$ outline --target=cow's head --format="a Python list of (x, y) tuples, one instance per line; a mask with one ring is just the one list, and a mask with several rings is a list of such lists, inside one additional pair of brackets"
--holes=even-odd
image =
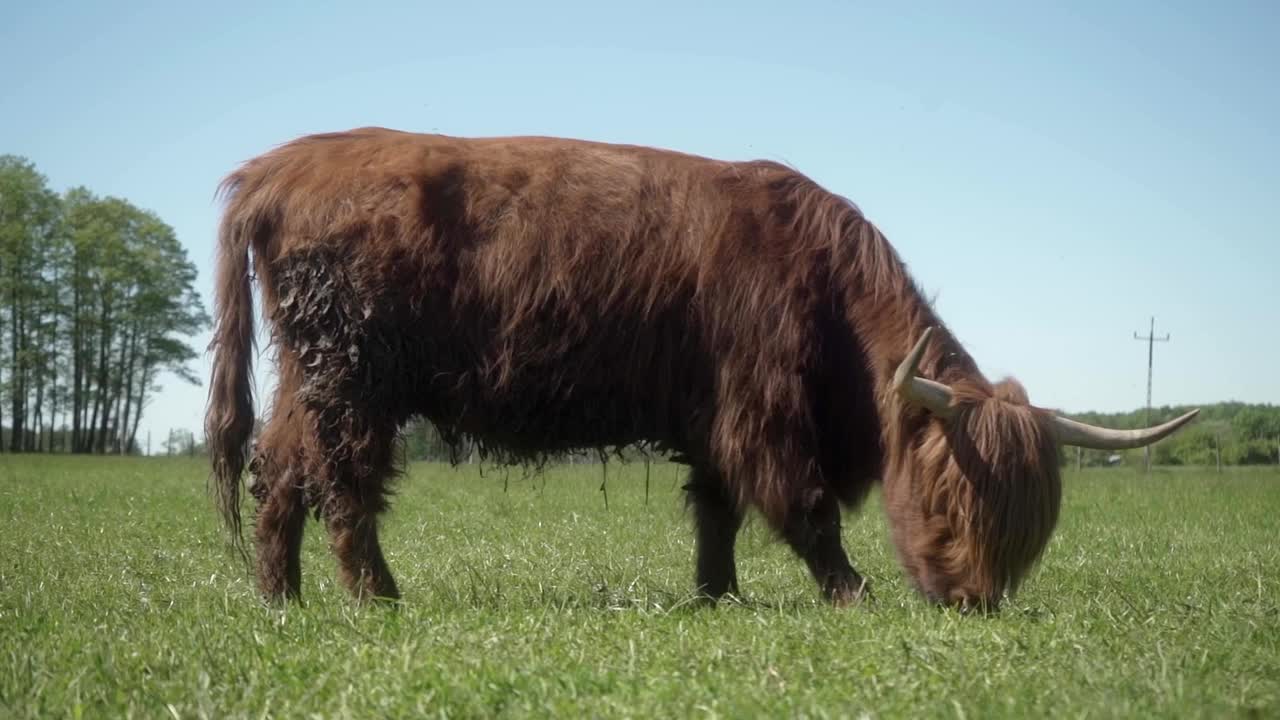
[(926, 331), (895, 373), (894, 389), (907, 408), (927, 411), (909, 420), (915, 430), (891, 452), (890, 474), (885, 483), (886, 504), (900, 560), (920, 592), (941, 604), (995, 609), (1006, 591), (1013, 592), (1045, 548), (1058, 519), (1061, 495), (1059, 446), (1070, 445), (1099, 449), (1133, 448), (1151, 444), (1175, 431), (1199, 413), (1195, 410), (1161, 426), (1140, 430), (1115, 430), (1078, 423), (1029, 404), (1025, 390), (1015, 381), (947, 385), (920, 377), (917, 369), (931, 332)]

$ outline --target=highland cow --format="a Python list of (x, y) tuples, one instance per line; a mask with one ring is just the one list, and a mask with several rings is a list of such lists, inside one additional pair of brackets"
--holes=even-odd
[[(249, 161), (223, 182), (228, 199), (219, 237), (213, 370), (206, 427), (219, 506), (235, 538), (240, 538), (240, 488), (247, 463), (258, 505), (255, 533), (259, 587), (267, 598), (297, 597), (300, 590), (299, 546), (308, 509), (326, 523), (344, 584), (358, 598), (397, 598), (399, 591), (379, 546), (378, 517), (386, 509), (397, 431), (412, 418), (427, 418), (452, 445), (467, 441), (505, 462), (533, 462), (570, 450), (648, 444), (690, 466), (687, 490), (696, 536), (696, 588), (710, 599), (737, 592), (734, 546), (745, 513), (754, 509), (805, 563), (826, 598), (843, 605), (863, 597), (867, 586), (841, 547), (841, 509), (858, 505), (880, 481), (899, 561), (919, 592), (937, 603), (993, 607), (1018, 585), (1043, 551), (1059, 517), (1059, 446), (1138, 447), (1169, 435), (1196, 413), (1148, 430), (1118, 431), (1081, 425), (1034, 406), (1016, 380), (989, 382), (918, 290), (892, 246), (858, 208), (793, 169), (771, 162), (725, 162), (650, 148), (538, 137), (469, 139), (362, 129), (302, 138)], [(275, 350), (278, 381), (269, 417), (250, 457), (255, 277)]]

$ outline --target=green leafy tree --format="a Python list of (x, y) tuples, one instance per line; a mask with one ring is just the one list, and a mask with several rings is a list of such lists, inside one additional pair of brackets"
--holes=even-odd
[(1280, 412), (1260, 406), (1253, 406), (1242, 409), (1231, 421), (1232, 428), (1240, 439), (1249, 441), (1258, 440), (1269, 441), (1280, 437)]
[(42, 365), (44, 359), (39, 342), (47, 334), (48, 294), (47, 260), (55, 248), (60, 225), (60, 207), (57, 195), (48, 189), (46, 180), (28, 160), (11, 155), (0, 156), (0, 314), (3, 318), (0, 333), (7, 351), (4, 388), (9, 407), (9, 449), (14, 452), (33, 448), (37, 436), (28, 423), (32, 395), (39, 396), (35, 408), (42, 410), (44, 384), (47, 374)]
[(29, 162), (10, 156), (0, 156), (0, 406), (0, 429), (8, 425), (8, 434), (0, 437), (0, 446), (15, 451), (134, 452), (139, 423), (160, 375), (168, 371), (181, 381), (199, 383), (189, 365), (198, 356), (188, 340), (210, 322), (195, 287), (196, 272), (172, 228), (155, 215), (119, 198), (101, 198), (84, 188), (74, 188), (59, 198)]
[[(1238, 402), (1226, 402), (1203, 406), (1196, 423), (1153, 446), (1153, 459), (1156, 464), (1209, 466), (1218, 463), (1219, 452), (1223, 465), (1277, 464), (1280, 460), (1280, 407), (1265, 405), (1250, 405)], [(1110, 427), (1131, 428), (1146, 425), (1145, 409), (1122, 413), (1080, 413), (1071, 415), (1074, 419)], [(1173, 406), (1152, 409), (1151, 423), (1162, 423), (1189, 411), (1189, 407)], [(1096, 451), (1084, 451), (1084, 465), (1102, 465), (1111, 453)], [(1140, 461), (1142, 450), (1121, 452), (1126, 464)], [(1075, 463), (1075, 450), (1063, 453), (1063, 463)]]

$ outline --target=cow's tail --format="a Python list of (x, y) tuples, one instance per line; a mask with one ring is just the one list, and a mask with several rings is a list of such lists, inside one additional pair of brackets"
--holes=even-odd
[(252, 368), (255, 340), (252, 282), (250, 271), (250, 243), (263, 229), (259, 214), (248, 209), (245, 197), (236, 197), (241, 178), (233, 174), (219, 190), (230, 198), (220, 226), (216, 256), (214, 333), (209, 348), (213, 354), (211, 381), (205, 420), (206, 441), (212, 465), (212, 491), (231, 536), (232, 543), (242, 554), (244, 550), (240, 513), (241, 481), (248, 457), (255, 416), (254, 407)]

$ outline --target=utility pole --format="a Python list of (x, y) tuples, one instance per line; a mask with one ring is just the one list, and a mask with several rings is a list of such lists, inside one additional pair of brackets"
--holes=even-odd
[[(1145, 426), (1150, 427), (1151, 423), (1152, 384), (1153, 351), (1155, 342), (1168, 342), (1171, 337), (1167, 334), (1161, 338), (1154, 335), (1154, 317), (1151, 317), (1150, 330), (1148, 336), (1143, 337), (1134, 332), (1134, 340), (1147, 340), (1149, 347)], [(1144, 471), (1150, 473), (1151, 448), (1148, 444), (1144, 449)]]

